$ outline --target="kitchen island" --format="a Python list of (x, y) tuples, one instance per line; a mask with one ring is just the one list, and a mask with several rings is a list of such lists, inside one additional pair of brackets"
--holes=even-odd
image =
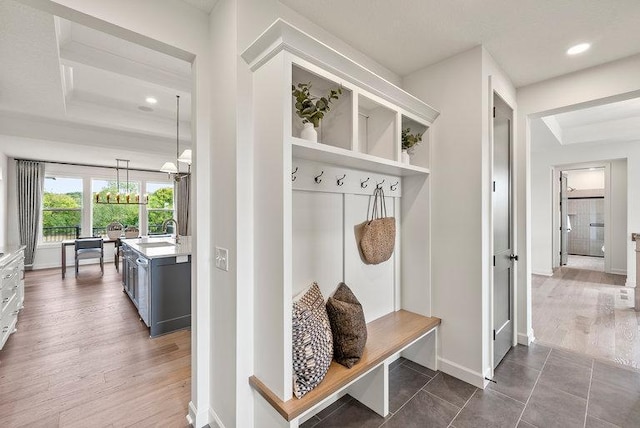
[(181, 236), (177, 245), (173, 238), (165, 237), (146, 237), (122, 240), (122, 253), (123, 257), (122, 276), (123, 290), (129, 297), (138, 311), (140, 318), (150, 329), (150, 336), (154, 337), (191, 326), (191, 236)]

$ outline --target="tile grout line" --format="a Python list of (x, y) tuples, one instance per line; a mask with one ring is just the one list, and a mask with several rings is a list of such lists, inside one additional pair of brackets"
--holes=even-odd
[[(388, 419), (383, 422), (379, 427), (383, 426), (395, 415), (404, 407), (421, 391), (438, 375), (436, 374), (437, 375), (433, 377), (428, 379), (427, 383), (420, 388), (401, 406), (394, 412), (389, 412), (391, 415)], [(404, 365), (404, 363), (403, 363), (399, 365)], [(418, 373), (420, 372), (415, 371)], [(429, 376), (424, 375), (427, 377)]]
[(583, 427), (587, 428), (586, 427), (587, 420), (588, 414), (589, 403), (591, 386), (592, 386), (593, 376), (595, 361), (593, 358), (592, 360), (589, 386), (588, 390), (586, 406), (585, 411), (584, 423)]
[(433, 379), (437, 374), (437, 372), (436, 371), (436, 375), (432, 376), (428, 375), (413, 368), (403, 363), (403, 364), (400, 365), (402, 366), (413, 371), (431, 379)]
[(549, 351), (542, 366), (540, 370), (540, 372), (528, 397), (518, 420), (516, 424), (516, 426), (522, 421), (522, 417), (526, 409), (537, 384), (541, 376), (552, 351), (552, 348), (549, 348)]
[(476, 388), (469, 398), (453, 418), (449, 424), (448, 427), (449, 428), (453, 427), (453, 422), (466, 406), (468, 403), (473, 397), (479, 389), (479, 388), (476, 387)]

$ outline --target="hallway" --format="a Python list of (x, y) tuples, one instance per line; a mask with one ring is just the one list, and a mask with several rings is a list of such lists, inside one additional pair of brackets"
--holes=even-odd
[(625, 276), (609, 274), (601, 272), (563, 267), (556, 270), (552, 277), (532, 275), (532, 291), (533, 329), (537, 343), (563, 348), (598, 358), (610, 360), (640, 369), (640, 313), (633, 310), (634, 288), (624, 287)]

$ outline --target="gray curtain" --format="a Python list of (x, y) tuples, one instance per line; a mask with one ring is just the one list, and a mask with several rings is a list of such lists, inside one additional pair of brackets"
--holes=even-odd
[(179, 229), (178, 231), (181, 236), (187, 236), (191, 234), (190, 227), (190, 186), (191, 176), (189, 175), (178, 180), (175, 186), (176, 190), (177, 218)]
[(26, 247), (25, 252), (25, 266), (33, 266), (34, 255), (38, 237), (45, 171), (44, 163), (35, 161), (18, 160), (16, 164), (17, 180), (17, 197), (20, 243)]

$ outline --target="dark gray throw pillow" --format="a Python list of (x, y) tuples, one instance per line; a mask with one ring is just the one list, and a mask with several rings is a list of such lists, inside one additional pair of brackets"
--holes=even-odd
[(340, 283), (338, 288), (332, 297), (329, 297), (326, 306), (333, 337), (333, 345), (334, 359), (339, 363), (350, 368), (359, 361), (363, 353), (367, 338), (367, 329), (363, 309), (360, 303), (356, 297), (346, 284)]

